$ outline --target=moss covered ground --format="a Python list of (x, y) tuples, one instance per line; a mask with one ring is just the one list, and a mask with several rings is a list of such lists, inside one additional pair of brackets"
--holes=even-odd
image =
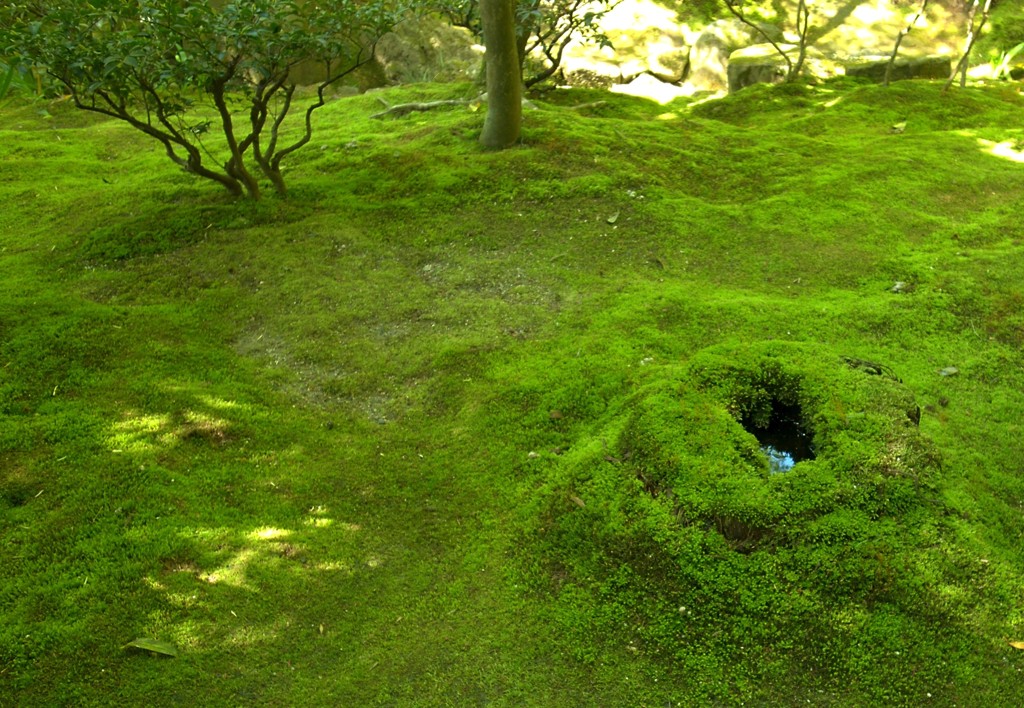
[[(313, 143), (290, 164), (290, 198), (238, 204), (180, 172), (130, 128), (77, 113), (64, 103), (6, 101), (0, 121), (0, 705), (978, 705), (1019, 705), (1024, 692), (1024, 563), (1024, 488), (1021, 422), (1024, 418), (1024, 97), (1013, 83), (939, 93), (940, 83), (902, 82), (887, 89), (841, 81), (820, 86), (757, 87), (695, 107), (578, 90), (544, 94), (525, 118), (523, 145), (498, 153), (477, 149), (482, 112), (464, 108), (374, 120), (381, 103), (474, 96), (472, 86), (417, 85), (333, 101), (321, 111)], [(755, 404), (729, 386), (748, 371), (756, 388), (807, 379), (813, 406), (830, 454), (774, 476), (750, 451), (754, 440), (735, 425)], [(919, 426), (879, 419), (875, 399), (897, 412), (920, 406)], [(142, 637), (176, 646), (175, 658), (125, 646)], [(878, 362), (887, 375), (868, 379), (845, 362)]]

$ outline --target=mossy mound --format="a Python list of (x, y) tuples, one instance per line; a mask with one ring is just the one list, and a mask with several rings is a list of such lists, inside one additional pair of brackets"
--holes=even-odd
[(842, 140), (855, 131), (874, 137), (888, 137), (893, 124), (907, 122), (902, 134), (978, 129), (996, 124), (1013, 126), (1024, 100), (1014, 85), (999, 83), (969, 91), (955, 90), (942, 94), (943, 81), (916, 80), (895, 82), (888, 87), (853, 77), (841, 77), (816, 85), (797, 83), (776, 85), (760, 84), (748, 87), (720, 100), (702, 103), (692, 109), (692, 117), (718, 121), (761, 131), (780, 129), (811, 136)]
[[(911, 392), (883, 365), (844, 356), (817, 345), (771, 342), (749, 345), (725, 345), (708, 348), (639, 393), (589, 441), (577, 446), (552, 473), (538, 494), (524, 547), (543, 561), (531, 571), (535, 587), (560, 596), (565, 626), (618, 636), (626, 626), (631, 645), (687, 663), (715, 653), (733, 682), (736, 670), (749, 677), (765, 668), (741, 653), (744, 645), (760, 646), (776, 660), (830, 673), (840, 683), (870, 649), (856, 643), (853, 630), (870, 631), (880, 608), (894, 606), (929, 623), (945, 612), (942, 598), (923, 590), (908, 568), (924, 564), (943, 512), (934, 490), (941, 469), (935, 449), (917, 428), (918, 410)], [(800, 410), (817, 455), (783, 472), (773, 472), (754, 435), (742, 425), (763, 426), (777, 405)], [(575, 615), (581, 591), (608, 611), (601, 621)]]

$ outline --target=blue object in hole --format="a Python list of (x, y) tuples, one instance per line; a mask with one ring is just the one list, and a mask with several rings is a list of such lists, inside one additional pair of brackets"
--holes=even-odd
[(804, 424), (799, 406), (782, 404), (774, 399), (768, 426), (759, 428), (744, 420), (744, 427), (755, 436), (768, 460), (772, 472), (785, 472), (801, 461), (814, 459), (815, 455), (812, 437)]

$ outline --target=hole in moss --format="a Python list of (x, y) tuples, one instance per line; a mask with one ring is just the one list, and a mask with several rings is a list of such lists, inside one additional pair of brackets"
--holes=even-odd
[(811, 434), (804, 420), (799, 406), (784, 404), (773, 398), (767, 425), (760, 428), (752, 419), (744, 419), (742, 423), (745, 429), (755, 436), (769, 461), (772, 472), (785, 472), (792, 468), (797, 462), (814, 459), (815, 455)]

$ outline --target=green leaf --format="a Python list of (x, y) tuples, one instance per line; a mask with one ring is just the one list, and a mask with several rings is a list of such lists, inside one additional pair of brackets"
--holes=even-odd
[(123, 647), (126, 648), (135, 648), (155, 653), (173, 657), (178, 656), (178, 651), (176, 647), (170, 643), (155, 639), (142, 637), (130, 642)]
[[(3, 77), (0, 77), (0, 98), (4, 98), (8, 91), (16, 71), (15, 67), (13, 64), (7, 68), (7, 70)], [(2, 62), (0, 62), (0, 66), (3, 66)]]

